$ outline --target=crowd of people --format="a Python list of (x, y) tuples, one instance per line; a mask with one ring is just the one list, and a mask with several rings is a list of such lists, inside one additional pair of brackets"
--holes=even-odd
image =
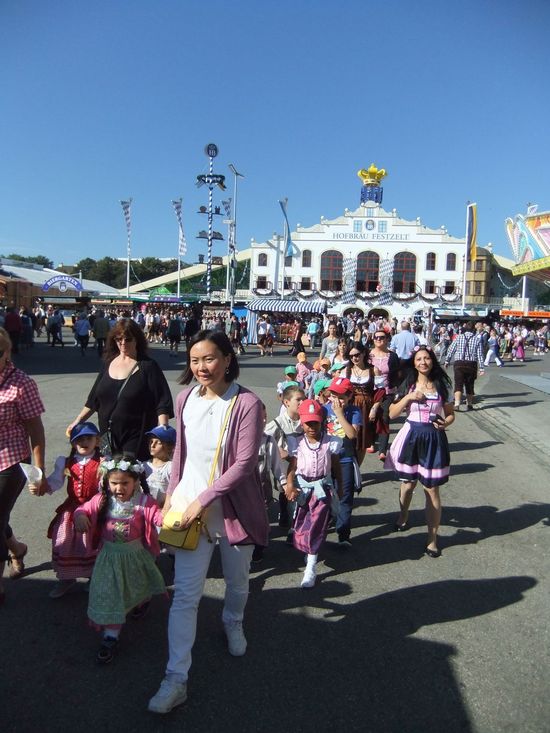
[[(144, 617), (152, 596), (166, 593), (166, 585), (155, 561), (162, 551), (174, 557), (174, 588), (167, 631), (169, 651), (164, 680), (148, 704), (149, 711), (163, 715), (185, 701), (199, 605), (213, 552), (219, 547), (226, 589), (222, 617), (229, 653), (241, 657), (248, 648), (243, 626), (251, 564), (261, 562), (269, 542), (268, 505), (278, 501), (278, 525), (286, 531), (288, 544), (306, 557), (300, 587), (307, 589), (316, 585), (318, 559), (332, 527), (343, 550), (353, 545), (353, 503), (363, 484), (361, 466), (366, 455), (375, 453), (401, 484), (393, 531), (409, 530), (409, 508), (418, 482), (424, 489), (427, 534), (423, 552), (430, 558), (439, 558), (438, 531), (441, 519), (441, 488), (450, 478), (450, 451), (446, 432), (465, 398), (467, 411), (474, 410), (474, 380), (494, 359), (499, 368), (505, 355), (523, 362), (527, 345), (539, 353), (548, 351), (548, 327), (534, 331), (502, 323), (435, 326), (383, 319), (293, 319), (286, 346), (297, 361), (288, 364), (276, 388), (281, 410), (270, 422), (258, 396), (239, 383), (239, 354), (244, 352), (246, 328), (237, 316), (223, 312), (165, 311), (166, 331), (161, 330), (162, 311), (106, 314), (100, 309), (74, 318), (74, 337), (84, 355), (92, 332), (103, 364), (82, 409), (67, 426), (68, 455), (56, 458), (52, 473), (46, 476), (43, 405), (35, 382), (12, 364), (13, 331), (0, 327), (0, 606), (6, 599), (1, 579), (7, 562), (11, 578), (23, 575), (27, 548), (10, 527), (10, 514), (28, 478), (20, 464), (33, 464), (38, 470), (28, 486), (37, 497), (65, 489), (66, 494), (48, 528), (56, 582), (49, 595), (60, 600), (81, 578), (89, 583), (88, 619), (101, 635), (96, 662), (107, 665), (115, 657), (126, 617)], [(173, 354), (184, 339), (188, 361), (179, 382), (183, 387), (174, 406), (166, 378), (148, 348), (164, 335)], [(258, 320), (258, 347), (262, 355), (273, 353), (276, 332), (268, 315)], [(57, 317), (54, 310), (33, 328), (47, 327), (52, 347), (60, 338), (47, 319)], [(404, 414), (405, 420), (390, 445), (390, 424)], [(453, 363), (454, 386), (444, 369)]]

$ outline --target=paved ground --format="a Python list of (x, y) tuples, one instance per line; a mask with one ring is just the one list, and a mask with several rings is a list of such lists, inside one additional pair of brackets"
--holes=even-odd
[[(227, 655), (220, 619), (223, 584), (218, 563), (214, 563), (200, 611), (188, 703), (163, 720), (146, 713), (146, 701), (159, 685), (166, 658), (165, 632), (168, 602), (157, 598), (147, 619), (126, 626), (118, 657), (109, 668), (95, 665), (96, 635), (85, 625), (86, 595), (79, 590), (56, 602), (46, 596), (54, 583), (45, 531), (59, 499), (22, 494), (13, 514), (15, 532), (29, 544), (28, 573), (22, 580), (6, 582), (8, 599), (1, 613), (0, 729), (2, 733), (38, 731), (227, 731), (363, 731), (368, 733), (501, 732), (541, 733), (550, 730), (548, 561), (550, 545), (548, 391), (542, 374), (550, 371), (549, 355), (524, 363), (491, 368), (479, 382), (479, 411), (461, 414), (451, 430), (452, 476), (443, 493), (442, 557), (436, 561), (423, 556), (424, 533), (421, 495), (414, 497), (413, 530), (400, 536), (390, 532), (397, 506), (397, 485), (374, 457), (368, 455), (363, 467), (367, 483), (356, 504), (352, 549), (344, 552), (331, 541), (326, 548), (318, 585), (310, 591), (300, 590), (301, 556), (286, 545), (275, 525), (264, 564), (253, 573), (246, 625), (250, 651), (240, 660)], [(64, 428), (81, 407), (99, 363), (91, 349), (84, 359), (71, 347), (52, 349), (39, 342), (33, 351), (20, 356), (17, 363), (36, 378), (47, 409), (48, 464), (65, 451)], [(242, 357), (241, 382), (257, 391), (272, 413), (275, 407), (274, 387), (287, 360), (282, 352), (273, 358)], [(181, 365), (155, 346), (154, 355), (165, 370), (175, 395)]]

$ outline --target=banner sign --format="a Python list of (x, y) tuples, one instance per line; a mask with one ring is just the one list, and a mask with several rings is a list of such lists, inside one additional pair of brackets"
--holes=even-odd
[(521, 310), (507, 309), (501, 309), (499, 312), (501, 316), (516, 317), (527, 318), (542, 319), (546, 319), (550, 318), (550, 311), (533, 310), (525, 312)]
[(512, 274), (516, 276), (530, 273), (545, 269), (550, 268), (550, 256), (546, 256), (548, 257), (544, 257), (532, 260), (519, 264), (512, 267)]
[(83, 291), (82, 283), (77, 279), (68, 275), (56, 275), (45, 282), (42, 287), (42, 291), (47, 291), (56, 285), (60, 292), (64, 292), (70, 288), (80, 291)]

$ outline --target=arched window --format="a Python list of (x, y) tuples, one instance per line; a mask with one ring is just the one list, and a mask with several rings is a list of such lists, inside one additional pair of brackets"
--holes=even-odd
[(362, 291), (375, 292), (377, 286), (379, 281), (379, 255), (374, 252), (368, 251), (359, 253), (357, 257), (357, 283), (356, 287), (357, 291)]
[(268, 261), (267, 254), (265, 253), (260, 253), (258, 256), (258, 266), (261, 267), (267, 267)]
[(426, 254), (426, 270), (430, 270), (432, 271), (436, 269), (436, 254), (432, 252)]
[(406, 252), (401, 252), (395, 255), (394, 262), (393, 285), (393, 291), (396, 293), (415, 293), (416, 271), (416, 255)]
[(311, 250), (303, 250), (302, 255), (302, 267), (311, 267)]
[(448, 255), (447, 253), (446, 266), (446, 270), (449, 271), (455, 271), (456, 269), (456, 254), (454, 253), (449, 253)]
[(323, 253), (321, 257), (321, 290), (325, 290), (342, 291), (342, 285), (343, 255), (339, 252), (332, 250)]

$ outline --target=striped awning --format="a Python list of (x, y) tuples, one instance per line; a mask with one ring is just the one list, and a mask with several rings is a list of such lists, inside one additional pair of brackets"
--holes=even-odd
[(276, 312), (311, 313), (323, 313), (326, 309), (326, 302), (322, 300), (286, 300), (270, 298), (258, 298), (249, 302), (246, 307), (249, 311), (272, 312)]

